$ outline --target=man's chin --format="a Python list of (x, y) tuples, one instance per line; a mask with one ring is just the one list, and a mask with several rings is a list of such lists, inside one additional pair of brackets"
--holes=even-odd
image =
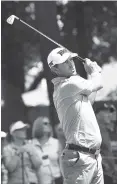
[(18, 138), (22, 141), (26, 140), (27, 137), (20, 137)]
[(78, 73), (76, 71), (72, 71), (72, 74), (75, 75)]

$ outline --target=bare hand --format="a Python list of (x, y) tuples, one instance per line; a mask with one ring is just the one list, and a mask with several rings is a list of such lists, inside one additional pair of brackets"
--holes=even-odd
[(25, 145), (24, 144), (24, 148), (26, 152), (33, 152), (33, 145), (29, 143)]
[(90, 59), (86, 58), (85, 61), (84, 66), (86, 72), (88, 72), (86, 73), (90, 75), (95, 72), (98, 73), (96, 72), (101, 73), (102, 69), (101, 68), (96, 62), (92, 62)]
[(17, 154), (21, 154), (25, 152), (26, 152), (25, 146), (23, 146), (19, 147), (19, 149), (17, 150)]

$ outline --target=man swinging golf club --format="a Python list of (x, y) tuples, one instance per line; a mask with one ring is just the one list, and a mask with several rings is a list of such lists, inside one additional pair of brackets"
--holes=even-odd
[[(17, 20), (19, 21), (26, 26), (34, 31), (47, 39), (55, 44), (59, 47), (61, 47), (67, 49), (65, 47), (58, 43), (54, 40), (45, 34), (35, 28), (21, 19), (15, 15), (12, 15), (8, 17), (6, 21), (8, 24), (13, 25), (14, 21)], [(82, 62), (84, 62), (84, 59), (78, 55), (75, 56), (79, 58), (78, 59)]]
[(74, 57), (78, 57), (76, 53), (72, 53), (67, 50), (63, 48), (57, 48), (51, 51), (47, 59), (50, 68), (53, 73), (57, 76), (52, 81), (54, 85), (54, 89), (53, 98), (55, 106), (66, 140), (66, 144), (65, 148), (62, 153), (61, 158), (61, 169), (63, 176), (65, 184), (104, 184), (103, 177), (103, 172), (101, 163), (102, 159), (100, 153), (100, 148), (102, 139), (97, 121), (91, 104), (93, 103), (95, 98), (96, 92), (102, 88), (101, 79), (101, 69), (96, 62), (92, 62), (90, 59), (85, 59), (84, 66), (88, 76), (87, 80), (81, 77), (76, 71), (75, 65), (73, 59)]
[[(102, 139), (96, 118), (93, 109), (91, 105), (95, 98), (96, 92), (102, 88), (101, 79), (101, 69), (96, 62), (93, 62), (88, 59), (84, 59), (79, 56), (75, 53), (72, 53), (67, 49), (41, 32), (25, 22), (15, 15), (11, 15), (7, 20), (8, 23), (12, 25), (15, 19), (19, 20), (19, 21), (35, 31), (60, 47), (55, 49), (48, 55), (48, 63), (51, 70), (57, 77), (52, 80), (54, 87), (54, 93), (53, 95), (55, 107), (57, 111), (60, 122), (61, 123), (66, 140), (66, 146), (61, 156), (61, 168), (64, 179), (65, 184), (103, 184), (103, 174), (101, 162), (100, 148)], [(82, 78), (76, 71), (75, 65), (73, 61), (73, 57), (77, 57), (81, 62), (84, 62), (84, 67), (86, 71), (89, 78), (88, 80)]]

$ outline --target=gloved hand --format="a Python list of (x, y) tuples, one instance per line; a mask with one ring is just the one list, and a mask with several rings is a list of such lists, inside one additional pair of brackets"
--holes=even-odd
[(92, 62), (90, 59), (86, 58), (85, 61), (84, 66), (85, 70), (89, 76), (90, 75), (93, 73), (101, 73), (102, 69), (101, 68), (96, 62)]

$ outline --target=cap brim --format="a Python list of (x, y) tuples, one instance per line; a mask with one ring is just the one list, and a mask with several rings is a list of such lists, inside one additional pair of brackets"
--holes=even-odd
[(30, 127), (28, 124), (24, 124), (26, 125), (22, 125), (20, 128), (14, 129), (17, 130), (26, 129)]
[(79, 55), (76, 53), (71, 53), (71, 58), (77, 57)]
[(27, 124), (24, 125), (24, 127), (23, 125), (21, 129), (25, 128), (29, 128), (30, 126)]
[(27, 124), (23, 125), (19, 127), (15, 128), (12, 128), (10, 131), (11, 135), (14, 131), (16, 131), (24, 129), (28, 129), (30, 126)]

